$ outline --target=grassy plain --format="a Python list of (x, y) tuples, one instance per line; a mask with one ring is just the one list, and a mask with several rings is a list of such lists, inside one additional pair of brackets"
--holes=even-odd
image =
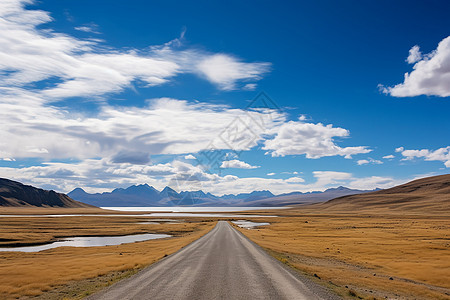
[(356, 215), (347, 213), (319, 214), (310, 210), (293, 209), (284, 211), (277, 211), (277, 215), (284, 215), (284, 217), (255, 219), (255, 221), (270, 221), (271, 225), (250, 230), (240, 229), (246, 236), (267, 250), (281, 261), (315, 277), (315, 279), (331, 287), (346, 298), (377, 299), (450, 299), (450, 217), (426, 215), (427, 216), (384, 215)]
[(166, 222), (159, 224), (136, 224), (151, 219), (143, 217), (111, 217), (89, 216), (87, 217), (14, 217), (0, 218), (0, 247), (39, 244), (56, 240), (61, 237), (119, 235), (146, 233), (167, 233), (175, 236), (170, 238), (140, 242), (115, 246), (77, 248), (73, 247), (61, 247), (35, 253), (11, 252), (0, 252), (0, 299), (6, 299), (27, 298), (36, 296), (47, 299), (64, 299), (81, 298), (120, 279), (128, 276), (140, 269), (180, 249), (206, 233), (217, 223), (211, 220), (198, 218), (191, 218), (179, 224), (170, 224)]

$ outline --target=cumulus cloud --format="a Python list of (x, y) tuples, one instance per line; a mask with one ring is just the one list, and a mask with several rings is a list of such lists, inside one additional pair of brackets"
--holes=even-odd
[(191, 154), (189, 154), (185, 156), (184, 159), (189, 160), (194, 160), (197, 158)]
[(265, 141), (263, 149), (268, 151), (273, 156), (300, 155), (305, 154), (307, 158), (315, 159), (327, 156), (343, 156), (348, 159), (352, 157), (352, 155), (371, 152), (371, 150), (364, 146), (350, 147), (341, 147), (336, 144), (334, 140), (335, 137), (346, 137), (350, 134), (348, 130), (330, 125), (324, 125), (320, 123), (307, 123), (300, 121), (291, 121), (281, 125), (276, 131), (274, 138)]
[(445, 147), (435, 150), (424, 149), (418, 150), (406, 150), (402, 147), (396, 149), (396, 152), (400, 152), (404, 158), (403, 160), (412, 160), (415, 158), (423, 158), (427, 161), (439, 161), (443, 162), (446, 167), (450, 169), (450, 146)]
[(357, 163), (358, 165), (373, 164), (383, 164), (383, 162), (379, 160), (371, 159), (373, 158), (370, 158), (366, 159), (358, 160)]
[(227, 161), (223, 161), (221, 165), (221, 168), (229, 168), (246, 169), (252, 169), (259, 168), (259, 166), (254, 166), (242, 161), (238, 160), (225, 160)]
[(409, 64), (413, 64), (422, 59), (422, 54), (418, 45), (414, 45), (409, 51), (409, 55), (406, 60)]
[(392, 159), (396, 157), (393, 155), (387, 155), (382, 157), (384, 158), (382, 159)]
[(430, 95), (444, 97), (450, 96), (450, 36), (441, 41), (436, 49), (430, 53), (423, 56), (418, 45), (411, 48), (407, 59), (407, 63), (414, 64), (413, 69), (410, 73), (406, 73), (404, 77), (404, 82), (391, 87), (385, 87), (381, 86), (383, 92), (395, 97), (409, 97), (423, 95)]

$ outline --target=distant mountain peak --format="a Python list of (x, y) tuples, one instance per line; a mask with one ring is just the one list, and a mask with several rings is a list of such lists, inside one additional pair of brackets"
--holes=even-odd
[(69, 193), (86, 193), (84, 189), (80, 188), (76, 188)]
[(352, 190), (352, 189), (342, 186), (340, 186), (336, 188), (330, 188), (325, 190), (325, 192), (328, 191), (348, 191)]
[(161, 193), (166, 192), (175, 192), (176, 194), (176, 191), (170, 187), (168, 186), (166, 186), (161, 192)]

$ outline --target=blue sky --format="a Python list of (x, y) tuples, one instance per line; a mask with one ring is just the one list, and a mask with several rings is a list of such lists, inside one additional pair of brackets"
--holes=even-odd
[[(146, 182), (161, 190), (167, 184), (178, 190), (204, 190), (219, 194), (268, 189), (275, 193), (318, 190), (340, 185), (362, 189), (385, 188), (421, 177), (448, 173), (450, 166), (450, 37), (449, 1), (289, 1), (280, 4), (273, 1), (199, 1), (194, 4), (175, 1), (32, 1), (6, 0), (0, 6), (0, 176), (65, 192), (79, 186), (94, 193)], [(279, 109), (245, 109), (261, 92), (265, 92)], [(215, 168), (204, 162), (207, 153), (216, 155)], [(233, 141), (222, 138), (234, 129)], [(219, 151), (206, 152), (212, 144)], [(263, 119), (263, 127), (254, 122)]]

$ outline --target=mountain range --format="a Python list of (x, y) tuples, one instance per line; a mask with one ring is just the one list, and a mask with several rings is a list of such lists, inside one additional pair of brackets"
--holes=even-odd
[(210, 193), (206, 193), (202, 191), (183, 191), (179, 193), (169, 187), (165, 187), (161, 192), (145, 183), (141, 185), (134, 185), (125, 189), (119, 188), (109, 192), (91, 194), (86, 192), (81, 188), (77, 188), (67, 194), (72, 198), (81, 202), (100, 207), (126, 207), (171, 206), (277, 206), (299, 204), (313, 203), (325, 201), (341, 196), (365, 193), (371, 191), (350, 189), (345, 187), (331, 188), (321, 192), (310, 192), (306, 193), (298, 192), (276, 195), (267, 190), (259, 191), (254, 191), (250, 193), (243, 193), (235, 195), (231, 194), (227, 194), (222, 196), (216, 196)]
[(14, 181), (8, 179), (0, 178), (0, 206), (19, 207), (56, 207), (79, 208), (89, 208), (93, 206), (76, 201), (64, 194), (58, 193), (54, 191), (45, 190), (31, 186), (22, 184), (22, 183)]
[(324, 191), (310, 192), (306, 193), (296, 192), (278, 195), (274, 195), (269, 191), (256, 191), (234, 195), (232, 194), (218, 196), (200, 191), (187, 191), (178, 193), (169, 186), (160, 191), (146, 184), (131, 186), (125, 189), (119, 188), (107, 193), (90, 194), (78, 187), (67, 195), (38, 188), (0, 177), (0, 206), (19, 207), (54, 207), (89, 208), (93, 205), (106, 207), (117, 206), (245, 206), (281, 206), (301, 204), (312, 204), (306, 207), (328, 211), (344, 211), (348, 212), (357, 211), (401, 211), (410, 213), (427, 211), (434, 212), (450, 212), (450, 174), (419, 179), (388, 189), (371, 191), (350, 189), (345, 187), (331, 188)]

